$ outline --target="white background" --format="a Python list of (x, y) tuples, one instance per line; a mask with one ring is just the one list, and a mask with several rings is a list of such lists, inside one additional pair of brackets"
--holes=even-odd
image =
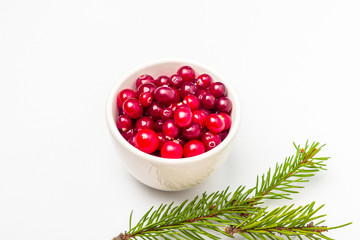
[[(328, 164), (328, 171), (318, 174), (293, 200), (281, 203), (303, 205), (315, 200), (319, 204), (327, 204), (320, 213), (327, 213), (327, 225), (332, 226), (354, 221), (354, 225), (329, 232), (328, 236), (342, 240), (355, 239), (358, 234), (360, 215), (358, 194), (359, 190), (360, 78), (360, 4), (356, 1), (306, 1), (87, 1), (72, 0), (62, 1), (22, 1), (0, 0), (0, 240), (110, 239), (128, 228), (128, 217), (133, 208), (135, 221), (151, 206), (173, 201), (180, 202), (205, 191), (210, 192), (223, 189), (230, 184), (232, 190), (239, 185), (254, 186), (257, 175), (262, 173), (294, 152), (292, 141), (303, 145), (307, 139), (328, 144), (319, 155), (332, 157)], [(239, 95), (243, 110), (242, 122), (232, 154), (223, 167), (208, 181), (190, 190), (179, 192), (163, 192), (151, 189), (139, 183), (127, 173), (111, 144), (104, 117), (104, 108), (106, 97), (112, 86), (127, 70), (149, 60), (164, 57), (181, 57), (196, 60), (211, 66), (227, 77)]]

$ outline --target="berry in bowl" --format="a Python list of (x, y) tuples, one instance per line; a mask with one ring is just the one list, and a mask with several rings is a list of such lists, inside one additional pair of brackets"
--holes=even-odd
[(141, 66), (127, 73), (115, 84), (108, 97), (106, 108), (106, 120), (116, 149), (130, 174), (143, 183), (151, 187), (162, 190), (173, 191), (188, 189), (208, 179), (223, 163), (229, 154), (233, 139), (239, 127), (240, 121), (240, 105), (234, 90), (223, 76), (203, 64), (188, 60), (166, 59), (152, 62)]

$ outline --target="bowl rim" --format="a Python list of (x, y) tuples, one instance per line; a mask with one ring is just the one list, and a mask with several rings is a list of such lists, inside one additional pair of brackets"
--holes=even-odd
[[(130, 69), (118, 79), (111, 89), (106, 101), (105, 114), (107, 125), (110, 132), (117, 142), (139, 157), (156, 164), (174, 166), (172, 165), (186, 164), (190, 162), (198, 162), (217, 154), (230, 144), (239, 129), (241, 118), (241, 105), (238, 97), (234, 89), (222, 74), (218, 72), (211, 67), (200, 62), (184, 58), (161, 58), (159, 59), (151, 60)], [(219, 80), (225, 84), (227, 91), (231, 93), (233, 105), (236, 107), (235, 116), (235, 121), (233, 121), (228, 135), (221, 143), (212, 150), (196, 156), (185, 158), (176, 158), (172, 159), (155, 156), (149, 154), (141, 151), (133, 146), (124, 139), (118, 130), (112, 114), (114, 102), (118, 93), (119, 89), (123, 82), (136, 72), (140, 71), (145, 68), (160, 64), (169, 63), (169, 62), (184, 65), (188, 65), (192, 67), (196, 70), (197, 67), (203, 68), (219, 77)]]

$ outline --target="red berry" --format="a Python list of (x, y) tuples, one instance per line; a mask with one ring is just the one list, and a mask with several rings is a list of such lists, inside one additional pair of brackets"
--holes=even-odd
[(189, 106), (191, 110), (195, 110), (199, 109), (200, 105), (200, 101), (199, 100), (196, 96), (190, 94), (188, 95), (184, 98), (183, 102)]
[(195, 71), (189, 66), (184, 66), (178, 69), (180, 70), (177, 71), (177, 75), (178, 74), (182, 77), (185, 82), (194, 82), (195, 78)]
[(147, 106), (151, 105), (152, 101), (153, 101), (153, 97), (151, 93), (149, 92), (144, 92), (140, 94), (139, 99), (140, 102), (143, 107), (147, 107)]
[(123, 103), (123, 107), (122, 107), (124, 112), (129, 118), (134, 119), (138, 118), (142, 115), (143, 111), (143, 109), (140, 104), (139, 100), (134, 98), (129, 98)]
[(146, 109), (146, 114), (153, 118), (155, 120), (156, 120), (160, 119), (160, 115), (162, 108), (160, 105), (154, 102)]
[(164, 144), (161, 149), (161, 157), (168, 158), (181, 158), (183, 155), (183, 148), (180, 143), (179, 143), (175, 141), (169, 141), (165, 143)]
[(169, 85), (170, 78), (164, 75), (160, 76), (154, 81), (154, 83), (157, 87), (165, 85)]
[(170, 108), (165, 108), (163, 109), (162, 109), (160, 113), (161, 119), (165, 120), (163, 121), (170, 119), (172, 119), (174, 115), (174, 111)]
[(181, 86), (180, 91), (180, 95), (183, 99), (184, 98), (189, 94), (195, 95), (197, 88), (195, 84), (190, 82), (186, 82)]
[(178, 137), (180, 133), (180, 128), (176, 125), (174, 120), (173, 119), (169, 119), (165, 121), (162, 127), (162, 132), (163, 134), (171, 139)]
[(176, 125), (183, 128), (188, 126), (191, 124), (192, 118), (192, 113), (190, 109), (191, 108), (182, 107), (181, 108), (177, 108), (174, 114), (174, 120)]
[(152, 76), (145, 74), (143, 75), (141, 75), (136, 81), (136, 88), (137, 88), (141, 85), (145, 83), (154, 83), (154, 78)]
[(226, 130), (230, 128), (232, 123), (231, 118), (227, 113), (219, 113), (220, 117), (222, 117), (225, 124), (225, 126), (224, 130)]
[(135, 136), (130, 137), (127, 141), (132, 145), (135, 146)]
[(153, 95), (155, 100), (161, 105), (167, 106), (168, 105), (176, 101), (176, 94), (175, 90), (168, 86), (162, 86), (157, 88), (156, 89)]
[(213, 109), (215, 107), (216, 99), (214, 95), (209, 92), (207, 94), (206, 92), (200, 100), (200, 103), (203, 108), (208, 109)]
[(161, 150), (161, 148), (165, 142), (166, 143), (168, 141), (165, 137), (163, 133), (161, 132), (156, 132), (156, 133), (158, 136), (159, 141), (159, 145), (157, 149), (157, 150)]
[(212, 78), (207, 74), (202, 74), (200, 75), (199, 75), (196, 81), (197, 86), (202, 87), (200, 88), (205, 88), (209, 87), (212, 82)]
[(184, 157), (190, 157), (194, 156), (199, 155), (205, 152), (205, 147), (203, 143), (201, 141), (197, 140), (192, 140), (188, 142), (184, 145)]
[(116, 123), (117, 127), (120, 131), (124, 132), (129, 130), (132, 126), (132, 121), (128, 116), (124, 115), (121, 115), (117, 118)]
[(130, 138), (135, 136), (136, 132), (137, 131), (133, 128), (129, 129), (128, 131), (122, 132), (121, 131), (121, 135), (125, 138), (125, 140), (131, 139)]
[(177, 74), (173, 74), (175, 75), (172, 75), (169, 82), (171, 86), (173, 86), (177, 88), (180, 88), (182, 86), (183, 80), (181, 76)]
[(206, 125), (206, 126), (209, 130), (210, 131), (215, 134), (220, 132), (224, 130), (225, 126), (225, 123), (222, 117), (219, 116), (221, 115), (215, 114), (211, 114), (207, 116)]
[(162, 131), (162, 129), (164, 122), (162, 119), (158, 119), (154, 124), (153, 129), (154, 131), (158, 132)]
[(231, 111), (232, 107), (232, 103), (230, 99), (226, 97), (221, 97), (217, 99), (216, 104), (216, 110), (219, 112), (224, 112), (229, 113)]
[(209, 92), (208, 89), (198, 88), (196, 91), (195, 96), (198, 97), (199, 100), (201, 100), (205, 94)]
[(201, 140), (204, 144), (206, 152), (214, 148), (219, 144), (221, 143), (221, 138), (218, 134), (214, 134), (210, 132), (206, 132), (202, 135)]
[(229, 132), (229, 130), (224, 130), (226, 131), (223, 131), (218, 134), (220, 137), (222, 141), (226, 138)]
[(135, 125), (135, 129), (138, 131), (142, 129), (153, 129), (154, 127), (154, 122), (151, 118), (147, 116), (144, 116), (140, 118), (136, 121)]
[(214, 82), (216, 83), (212, 83), (209, 88), (210, 93), (212, 93), (216, 98), (220, 98), (221, 97), (226, 96), (226, 88), (224, 84), (220, 82)]
[(206, 124), (206, 120), (207, 116), (205, 112), (202, 110), (196, 110), (192, 112), (193, 114), (192, 121), (198, 123), (202, 129), (203, 128), (204, 128)]
[(143, 129), (139, 131), (135, 136), (134, 143), (135, 141), (135, 147), (142, 151), (147, 153), (151, 153), (155, 151), (158, 147), (159, 144), (159, 140), (157, 135), (153, 130), (149, 129)]
[(136, 92), (131, 89), (124, 89), (121, 91), (120, 92), (117, 97), (117, 104), (118, 108), (122, 108), (123, 103), (128, 99), (131, 98), (136, 98)]
[(195, 122), (193, 122), (187, 127), (182, 129), (182, 137), (188, 140), (191, 140), (200, 138), (201, 134), (201, 128), (199, 124)]
[(149, 92), (149, 93), (153, 94), (156, 88), (155, 84), (151, 83), (145, 83), (141, 85), (137, 88), (137, 91), (139, 95), (145, 92)]

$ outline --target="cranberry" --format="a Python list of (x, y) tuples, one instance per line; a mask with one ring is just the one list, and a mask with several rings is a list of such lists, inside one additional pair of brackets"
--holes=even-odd
[(174, 111), (170, 108), (165, 108), (163, 109), (162, 109), (160, 113), (161, 119), (165, 120), (164, 121), (168, 119), (172, 119), (174, 115)]
[(212, 113), (209, 109), (201, 108), (199, 109), (202, 110), (206, 115), (207, 116), (211, 114)]
[(183, 102), (189, 106), (191, 110), (195, 110), (199, 109), (200, 105), (200, 101), (199, 100), (196, 96), (190, 94), (188, 95), (184, 98)]
[(181, 138), (177, 138), (174, 140), (172, 140), (181, 144), (181, 146), (184, 146), (186, 142), (185, 139), (184, 139), (180, 137)]
[(189, 106), (188, 104), (187, 106), (187, 104), (183, 102), (180, 102), (176, 104), (175, 110), (181, 108), (187, 108), (191, 110)]
[(172, 75), (169, 82), (171, 86), (173, 86), (177, 88), (180, 88), (183, 82), (183, 80), (181, 76), (177, 74), (173, 74), (175, 75)]
[(208, 88), (212, 82), (212, 78), (207, 74), (201, 74), (201, 76), (200, 74), (196, 80), (197, 87), (198, 86), (202, 88)]
[(154, 125), (154, 121), (151, 118), (147, 116), (144, 116), (140, 118), (136, 121), (135, 125), (135, 129), (138, 131), (142, 129), (153, 129)]
[(178, 137), (180, 133), (180, 128), (176, 125), (174, 120), (173, 119), (169, 119), (165, 121), (162, 127), (162, 131), (164, 135), (169, 137), (171, 139)]
[(117, 118), (116, 123), (117, 127), (120, 131), (124, 132), (129, 130), (132, 126), (132, 121), (128, 116), (124, 115), (121, 115)]
[(126, 100), (130, 98), (136, 98), (136, 92), (131, 89), (126, 89), (122, 90), (118, 95), (117, 98), (117, 104), (118, 108), (122, 108), (122, 106), (125, 101)]
[(154, 83), (157, 87), (165, 85), (169, 85), (170, 78), (168, 76), (162, 75), (163, 76), (159, 76), (154, 82)]
[(159, 140), (159, 145), (157, 149), (158, 150), (160, 150), (164, 143), (168, 141), (167, 140), (162, 132), (156, 132), (157, 135)]
[(160, 113), (162, 109), (162, 107), (158, 104), (153, 102), (147, 109), (146, 111), (147, 115), (148, 115), (154, 119), (155, 120), (159, 119), (160, 117)]
[(145, 74), (143, 75), (141, 75), (136, 81), (136, 88), (137, 88), (141, 85), (145, 83), (154, 83), (154, 78), (152, 76)]
[(204, 95), (209, 92), (207, 89), (199, 88), (196, 90), (195, 96), (198, 97), (199, 100), (201, 100)]
[(207, 116), (206, 125), (206, 126), (209, 130), (210, 131), (215, 134), (220, 132), (224, 130), (225, 126), (225, 123), (221, 116), (217, 114), (211, 114)]
[(191, 124), (192, 118), (192, 113), (190, 109), (191, 108), (182, 107), (181, 108), (177, 108), (174, 114), (174, 120), (176, 125), (183, 128), (188, 126)]
[(222, 141), (226, 138), (229, 132), (229, 130), (225, 130), (227, 131), (223, 131), (218, 134), (221, 138)]
[(142, 151), (147, 153), (151, 153), (155, 151), (158, 148), (159, 144), (159, 140), (157, 135), (153, 130), (149, 129), (143, 129), (139, 131), (135, 136), (134, 143), (135, 141), (135, 147)]
[(201, 128), (199, 124), (195, 122), (193, 122), (187, 127), (182, 129), (182, 136), (187, 140), (191, 140), (200, 138), (201, 134)]
[(153, 128), (154, 131), (158, 132), (162, 131), (162, 129), (164, 122), (162, 119), (157, 119), (159, 120), (155, 121)]
[(177, 71), (177, 75), (178, 74), (182, 77), (185, 82), (194, 82), (195, 78), (195, 71), (189, 66), (184, 66), (178, 69), (180, 70)]
[(140, 104), (139, 100), (134, 98), (129, 98), (123, 103), (123, 107), (122, 107), (125, 114), (132, 119), (134, 119), (138, 118), (142, 115), (143, 111), (143, 109), (141, 105)]
[(218, 134), (214, 134), (210, 132), (206, 132), (202, 135), (201, 140), (205, 146), (205, 150), (208, 151), (216, 147), (221, 142), (221, 138)]
[(127, 140), (132, 146), (135, 146), (135, 136), (133, 136), (131, 137)]
[(195, 95), (197, 88), (195, 84), (190, 82), (186, 82), (181, 86), (180, 91), (180, 95), (183, 99), (184, 98), (189, 94)]
[(199, 155), (205, 152), (205, 147), (203, 143), (201, 141), (197, 140), (192, 140), (188, 142), (184, 145), (184, 157), (190, 157), (194, 156)]
[(129, 129), (128, 131), (122, 132), (121, 131), (121, 135), (125, 138), (125, 140), (131, 139), (130, 138), (135, 136), (136, 132), (137, 131), (133, 128)]
[(200, 100), (200, 103), (203, 108), (208, 109), (213, 109), (215, 105), (216, 101), (216, 99), (214, 95), (209, 92), (207, 94), (206, 92)]
[(153, 99), (153, 97), (151, 93), (149, 92), (144, 92), (140, 94), (139, 98), (138, 98), (140, 102), (143, 107), (147, 107), (152, 103)]
[(224, 84), (220, 82), (214, 82), (216, 83), (212, 83), (209, 88), (210, 93), (212, 93), (216, 98), (220, 98), (221, 97), (226, 96), (226, 88)]
[(206, 124), (206, 120), (207, 116), (205, 112), (202, 110), (196, 110), (192, 112), (193, 114), (192, 121), (198, 123), (202, 129), (203, 128), (204, 128)]
[(137, 88), (137, 91), (139, 95), (145, 92), (149, 92), (149, 93), (153, 94), (156, 88), (155, 84), (151, 83), (145, 83), (141, 85)]
[(221, 97), (217, 99), (216, 104), (216, 110), (219, 112), (224, 112), (228, 113), (230, 112), (232, 108), (232, 104), (231, 100), (227, 97)]
[(176, 97), (175, 95), (175, 101), (173, 102), (177, 103), (175, 102), (180, 102), (181, 98), (179, 89), (173, 86), (170, 86), (170, 88), (172, 88), (175, 92)]
[(231, 118), (227, 113), (219, 113), (220, 117), (223, 118), (224, 124), (225, 122), (225, 126), (224, 130), (226, 130), (230, 128), (232, 123)]
[(167, 86), (162, 86), (157, 88), (156, 89), (153, 95), (155, 100), (160, 104), (162, 105), (166, 105), (166, 106), (176, 101), (176, 95), (175, 90)]
[(161, 151), (161, 157), (168, 158), (181, 158), (183, 155), (183, 148), (180, 143), (179, 143), (175, 141), (168, 141), (162, 146)]

